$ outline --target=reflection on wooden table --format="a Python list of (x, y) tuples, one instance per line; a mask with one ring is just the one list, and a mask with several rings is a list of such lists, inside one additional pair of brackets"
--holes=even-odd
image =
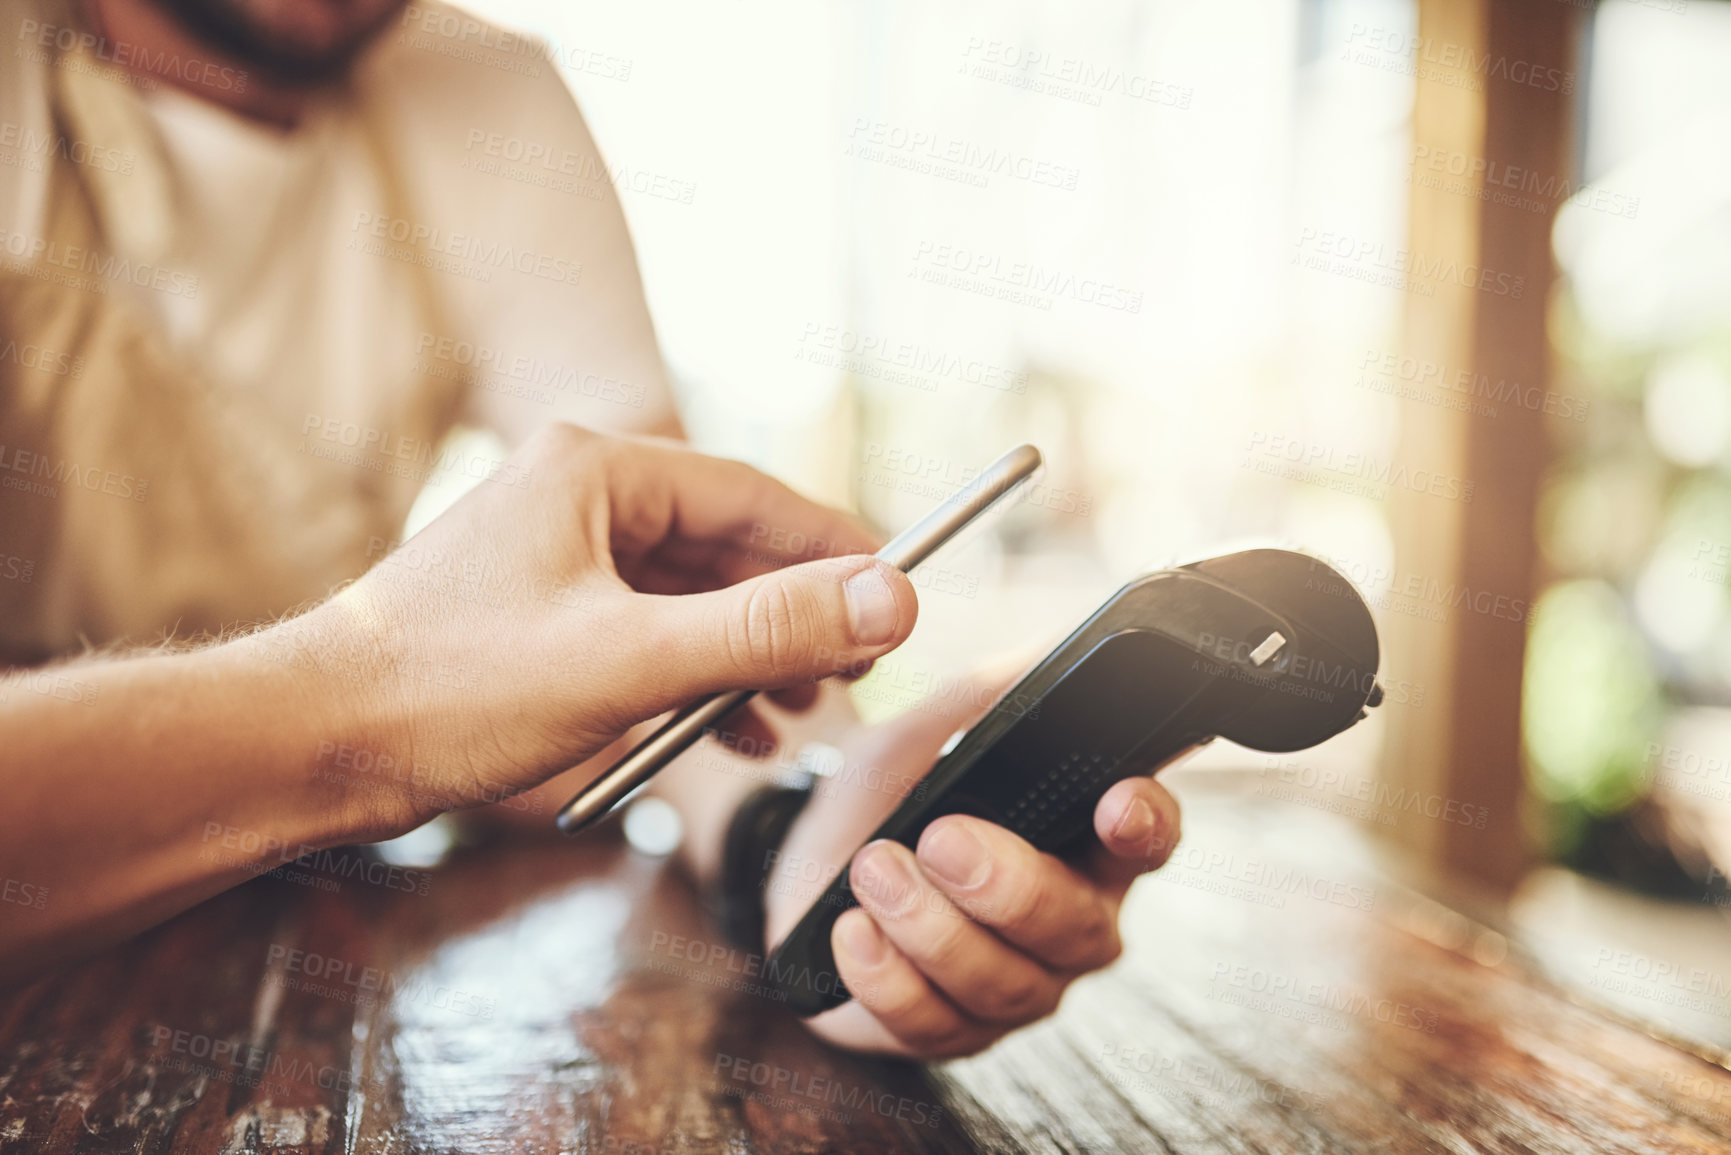
[(1358, 828), (1317, 811), (1220, 793), (1199, 778), (1182, 778), (1187, 840), (1172, 867), (1138, 884), (1126, 912), (1127, 955), (1114, 969), (1076, 984), (1057, 1016), (974, 1058), (928, 1068), (843, 1054), (822, 1047), (754, 981), (761, 959), (724, 946), (676, 871), (609, 838), (470, 850), (421, 879), (350, 874), (266, 878), (216, 899), (142, 938), (0, 1001), (0, 1152), (814, 1152), (949, 1151), (1680, 1152), (1731, 1148), (1731, 1074), (1564, 996), (1524, 969), (1502, 936), (1400, 885)]

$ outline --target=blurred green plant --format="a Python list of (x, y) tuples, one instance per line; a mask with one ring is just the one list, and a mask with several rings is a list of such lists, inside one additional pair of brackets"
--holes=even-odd
[(1614, 814), (1646, 794), (1645, 748), (1656, 734), (1664, 713), (1663, 697), (1647, 645), (1622, 596), (1607, 583), (1590, 579), (1566, 581), (1552, 586), (1540, 596), (1532, 616), (1524, 678), (1523, 728), (1534, 790), (1556, 810), (1553, 851), (1565, 857), (1572, 851), (1572, 836), (1587, 819)]

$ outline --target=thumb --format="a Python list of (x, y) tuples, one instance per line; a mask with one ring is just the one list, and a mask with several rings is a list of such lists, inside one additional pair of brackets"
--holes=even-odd
[(676, 696), (683, 697), (722, 690), (775, 688), (858, 669), (907, 640), (919, 613), (915, 592), (906, 575), (884, 562), (864, 555), (821, 560), (789, 567), (715, 591), (671, 598), (665, 604), (673, 619), (667, 622), (683, 640), (680, 668), (673, 677), (684, 684)]

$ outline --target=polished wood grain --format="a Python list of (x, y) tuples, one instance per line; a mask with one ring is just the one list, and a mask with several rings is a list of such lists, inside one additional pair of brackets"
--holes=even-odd
[(821, 1046), (754, 981), (759, 959), (723, 946), (677, 871), (610, 838), (465, 850), (429, 876), (425, 895), (342, 877), (338, 889), (269, 877), (218, 898), (143, 937), (0, 1001), (0, 1152), (621, 1152), (1691, 1152), (1731, 1148), (1731, 1073), (1565, 996), (1535, 975), (1503, 934), (1401, 881), (1402, 866), (1351, 824), (1315, 810), (1212, 789), (1200, 776), (1179, 783), (1187, 806), (1185, 845), (1172, 867), (1138, 884), (1126, 912), (1127, 956), (1110, 971), (1077, 983), (1057, 1016), (974, 1058), (930, 1067), (846, 1055)]

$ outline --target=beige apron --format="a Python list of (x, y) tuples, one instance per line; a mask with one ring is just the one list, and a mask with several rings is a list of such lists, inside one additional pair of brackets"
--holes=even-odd
[[(98, 262), (72, 259), (73, 247), (105, 254), (98, 188), (57, 150), (50, 162), (50, 204), (43, 239), (55, 247), (27, 264), (8, 258), (0, 273), (0, 665), (37, 662), (91, 644), (193, 636), (271, 619), (326, 594), (377, 560), (378, 541), (395, 539), (421, 483), (374, 448), (354, 447), (345, 468), (303, 453), (301, 417), (213, 380), (173, 351), (144, 311), (127, 299)], [(380, 417), (381, 427), (422, 444), (437, 444), (453, 423), (462, 401), (460, 381), (420, 375)], [(87, 70), (53, 67), (56, 130), (78, 140), (76, 86), (95, 82)], [(382, 132), (368, 124), (379, 180), (394, 216), (413, 220)], [(427, 269), (410, 265), (425, 331), (449, 334)]]

